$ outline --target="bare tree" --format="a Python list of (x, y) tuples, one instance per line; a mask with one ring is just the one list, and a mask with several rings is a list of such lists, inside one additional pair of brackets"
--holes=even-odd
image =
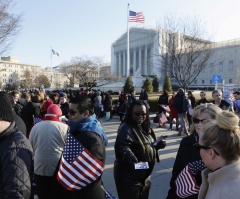
[(21, 87), (27, 89), (34, 88), (34, 77), (31, 72), (27, 69), (24, 71), (23, 70), (23, 74), (21, 78)]
[(93, 57), (83, 56), (81, 57), (74, 57), (70, 62), (66, 62), (60, 65), (60, 69), (63, 71), (65, 76), (69, 79), (70, 83), (70, 84), (73, 88), (75, 84), (81, 85), (82, 86), (91, 87), (96, 84), (96, 83), (98, 76), (98, 69), (101, 63), (102, 63), (102, 59), (98, 57)]
[(12, 43), (13, 39), (19, 32), (21, 28), (21, 27), (20, 23), (22, 18), (22, 14), (18, 15), (11, 14), (10, 11), (11, 7), (13, 6), (12, 1), (13, 0), (0, 0), (0, 55), (1, 55), (8, 50), (9, 50), (10, 46)]
[(99, 78), (97, 80), (97, 84), (98, 86), (102, 86), (108, 84), (116, 82), (120, 82), (123, 81), (123, 78), (114, 73), (113, 72), (112, 74), (110, 70), (100, 70), (99, 74)]
[(180, 86), (185, 89), (196, 79), (199, 74), (206, 66), (209, 60), (212, 56), (214, 52), (212, 46), (213, 43), (209, 40), (210, 36), (205, 29), (205, 25), (197, 16), (191, 17), (190, 16), (178, 18), (177, 19), (168, 16), (164, 18), (162, 25), (160, 22), (158, 25), (159, 34), (157, 51), (160, 59), (160, 65), (161, 71), (165, 74), (169, 74), (170, 78), (175, 79)]
[(84, 56), (80, 57), (75, 57), (69, 62), (61, 63), (60, 68), (64, 73), (64, 74), (70, 82), (70, 86), (73, 87), (77, 84), (77, 85), (85, 87), (90, 89), (95, 86), (100, 86), (114, 82), (121, 81), (121, 80), (117, 75), (111, 74), (110, 70), (106, 71), (100, 71), (100, 66), (102, 63), (102, 58), (98, 57), (93, 57)]
[(39, 74), (41, 75), (36, 76), (34, 81), (36, 89), (37, 88), (41, 88), (42, 84), (44, 87), (45, 88), (49, 88), (51, 84), (50, 85), (50, 81), (48, 77), (44, 74)]

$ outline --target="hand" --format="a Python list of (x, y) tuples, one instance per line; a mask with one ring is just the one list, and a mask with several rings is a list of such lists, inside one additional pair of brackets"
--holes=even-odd
[(159, 141), (155, 147), (157, 150), (162, 149), (164, 149), (166, 146), (166, 141), (165, 140), (161, 140), (160, 143)]
[(134, 156), (132, 156), (129, 160), (129, 165), (131, 170), (134, 171), (135, 171), (135, 163), (138, 163), (138, 161), (136, 157)]

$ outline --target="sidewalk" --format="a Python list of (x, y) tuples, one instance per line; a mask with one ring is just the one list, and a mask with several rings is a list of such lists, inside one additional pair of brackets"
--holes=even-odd
[[(159, 151), (160, 157), (160, 163), (156, 163), (153, 172), (151, 176), (151, 187), (150, 192), (149, 199), (165, 199), (167, 195), (169, 188), (169, 184), (171, 177), (172, 168), (175, 160), (176, 154), (178, 150), (179, 144), (183, 136), (177, 136), (177, 131), (167, 131), (168, 124), (167, 127), (163, 129), (164, 128), (156, 128), (157, 124), (153, 123), (153, 127), (157, 137), (161, 135), (167, 135), (166, 142), (167, 140), (167, 145), (164, 149)], [(102, 179), (105, 187), (112, 194), (117, 197), (117, 193), (114, 180), (113, 173), (113, 166), (115, 158), (114, 149), (114, 145), (117, 133), (118, 126), (120, 125), (119, 119), (113, 119), (107, 122), (102, 119), (102, 123), (108, 138), (108, 145), (106, 148), (106, 157), (105, 168)], [(175, 130), (175, 124), (174, 127)]]

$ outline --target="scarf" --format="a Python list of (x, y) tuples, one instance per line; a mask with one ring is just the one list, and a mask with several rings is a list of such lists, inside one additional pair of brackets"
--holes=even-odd
[[(131, 128), (133, 133), (137, 139), (141, 146), (141, 161), (155, 161), (155, 151), (156, 150), (152, 149), (151, 144), (144, 135), (141, 129), (135, 125), (134, 126), (130, 125), (129, 125)], [(156, 136), (152, 128), (150, 134), (154, 141), (156, 141)], [(159, 159), (158, 154), (156, 157), (158, 161)], [(149, 133), (147, 132), (146, 132), (147, 134)]]
[(88, 131), (93, 132), (99, 135), (101, 138), (105, 146), (107, 146), (108, 143), (107, 138), (105, 132), (100, 123), (97, 119), (95, 115), (91, 115), (91, 116), (84, 118), (77, 122), (71, 122), (69, 119), (68, 124), (70, 128), (70, 133), (73, 133), (75, 131), (83, 132), (84, 131)]

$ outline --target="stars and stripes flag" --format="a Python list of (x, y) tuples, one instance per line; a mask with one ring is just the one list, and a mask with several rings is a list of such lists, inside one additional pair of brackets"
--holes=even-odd
[(144, 23), (145, 19), (144, 14), (143, 16), (142, 12), (136, 12), (129, 10), (129, 22), (137, 22)]
[(197, 184), (195, 179), (195, 175), (198, 173), (201, 173), (202, 170), (206, 168), (206, 167), (201, 159), (192, 163), (189, 163), (181, 172), (175, 181), (176, 189), (176, 195), (181, 198), (185, 198), (198, 193), (200, 189), (200, 188)]
[(164, 113), (160, 113), (159, 116), (159, 120), (160, 118), (161, 123), (164, 123), (168, 121), (168, 120), (165, 114)]
[(59, 53), (55, 51), (52, 49), (52, 53), (55, 55), (59, 56)]
[(100, 177), (102, 173), (104, 168), (104, 164), (93, 155), (70, 133), (69, 132), (67, 138), (66, 142), (61, 160), (60, 165), (60, 166), (57, 177), (58, 182), (66, 189), (72, 191), (76, 191), (81, 189), (91, 183), (95, 181)]
[(42, 121), (42, 120), (43, 119), (39, 118), (34, 117), (33, 119), (34, 125)]
[(106, 199), (118, 199), (114, 196), (109, 192), (102, 186), (100, 187), (104, 190), (105, 198)]

